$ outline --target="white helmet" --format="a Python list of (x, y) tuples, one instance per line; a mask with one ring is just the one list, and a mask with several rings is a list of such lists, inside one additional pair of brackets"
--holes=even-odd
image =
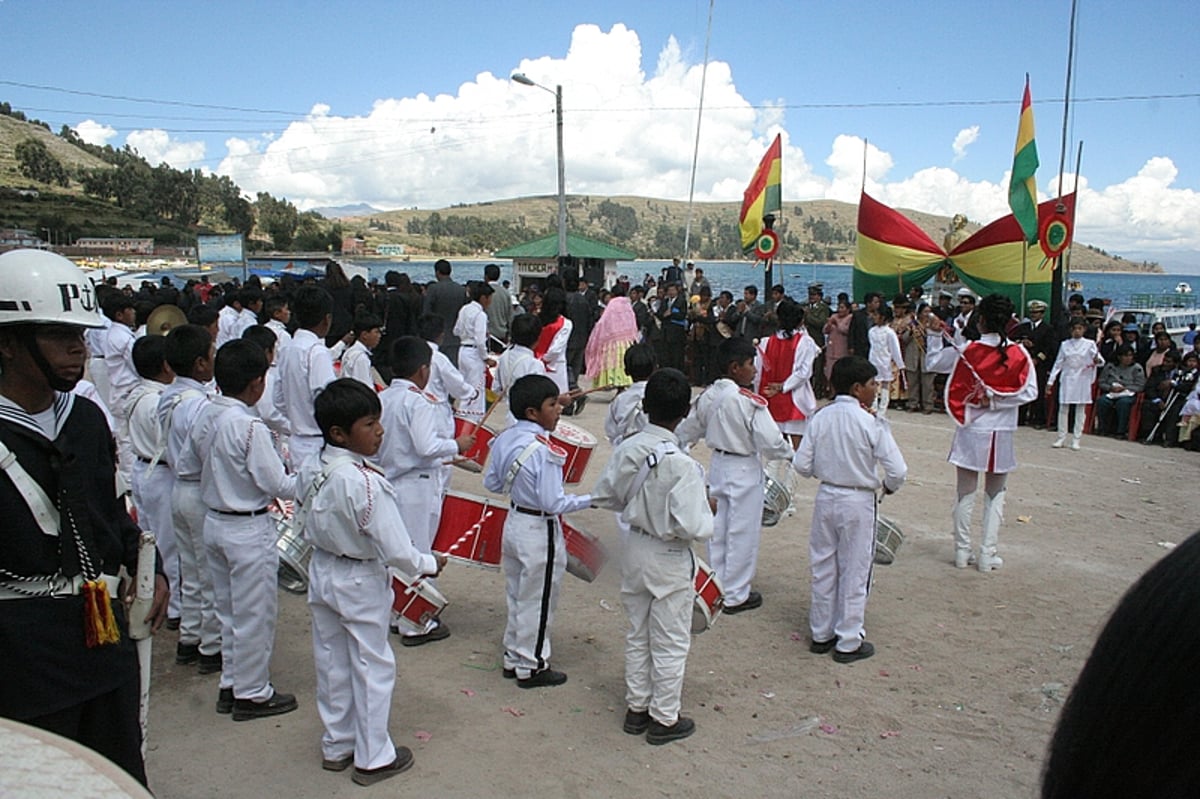
[(0, 254), (0, 326), (31, 323), (52, 324), (67, 324), (93, 328), (104, 327), (99, 314), (95, 291), (90, 281), (76, 264), (64, 257), (48, 251), (29, 249), (19, 249)]

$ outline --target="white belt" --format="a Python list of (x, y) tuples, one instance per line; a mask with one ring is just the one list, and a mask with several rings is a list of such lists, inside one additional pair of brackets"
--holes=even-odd
[[(43, 577), (30, 580), (14, 581), (6, 581), (8, 584), (0, 584), (0, 600), (23, 599), (53, 597), (75, 596), (80, 594), (85, 580), (81, 574), (72, 578), (58, 577)], [(119, 579), (116, 575), (100, 575), (99, 579), (104, 580), (110, 597), (114, 599), (118, 597)], [(16, 590), (13, 586), (17, 586), (21, 590)]]

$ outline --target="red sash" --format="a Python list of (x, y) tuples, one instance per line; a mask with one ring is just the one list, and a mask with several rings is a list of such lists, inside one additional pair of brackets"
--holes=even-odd
[(541, 359), (547, 352), (556, 335), (561, 329), (564, 323), (564, 317), (560, 314), (554, 322), (543, 326), (538, 339), (533, 348), (534, 353), (537, 358)]
[(1010, 396), (1019, 392), (1024, 386), (1028, 377), (1029, 361), (1019, 344), (1007, 344), (1004, 348), (1007, 360), (1002, 363), (1000, 349), (994, 346), (972, 341), (962, 352), (946, 385), (945, 394), (946, 408), (959, 426), (966, 424), (966, 407), (970, 405), (979, 406), (986, 404), (988, 393), (1004, 396)]
[[(774, 334), (768, 339), (762, 359), (762, 386), (772, 383), (784, 383), (792, 374), (795, 353), (803, 333), (794, 333), (790, 338), (782, 339)], [(782, 422), (806, 419), (805, 415), (796, 407), (789, 392), (781, 392), (767, 399), (768, 405), (772, 418), (778, 422)]]

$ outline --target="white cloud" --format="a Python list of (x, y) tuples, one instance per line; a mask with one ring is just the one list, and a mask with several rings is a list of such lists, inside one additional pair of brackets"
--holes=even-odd
[(74, 127), (76, 134), (86, 143), (97, 146), (105, 146), (117, 133), (116, 129), (110, 126), (99, 123), (91, 119), (87, 119)]
[[(456, 203), (555, 193), (557, 168), (553, 93), (515, 83), (505, 74), (480, 73), (450, 94), (379, 99), (365, 116), (338, 116), (324, 102), (277, 134), (227, 140), (227, 153), (216, 171), (231, 176), (246, 192), (269, 191), (304, 208), (364, 202), (383, 208), (411, 207), (436, 208)], [(566, 185), (569, 194), (634, 195), (687, 199), (703, 65), (684, 54), (675, 38), (669, 38), (643, 68), (643, 47), (637, 33), (618, 23), (608, 31), (588, 24), (576, 26), (566, 56), (527, 58), (511, 67), (548, 88), (563, 85)], [(789, 137), (786, 100), (747, 99), (739, 91), (728, 63), (714, 60), (708, 65), (695, 192), (697, 200), (739, 200), (755, 167), (776, 133), (783, 132), (785, 200), (832, 199), (855, 202), (864, 183), (862, 136), (836, 134), (823, 161)], [(1116, 253), (1135, 246), (1142, 251), (1200, 248), (1200, 199), (1194, 191), (1171, 188), (1178, 172), (1169, 158), (1151, 158), (1135, 177), (1101, 190), (1081, 182), (1078, 238)], [(1008, 213), (1006, 173), (999, 182), (970, 180), (946, 163), (895, 176), (893, 155), (871, 144), (866, 151), (866, 190), (889, 205), (986, 222)], [(143, 131), (128, 138), (145, 156), (182, 166), (203, 156), (196, 144), (172, 141), (163, 131)], [(952, 142), (953, 164), (979, 139), (980, 125), (960, 129)], [(1056, 180), (1041, 187), (1043, 200), (1056, 192)]]
[(133, 131), (126, 136), (126, 143), (133, 148), (153, 167), (165, 162), (175, 169), (186, 170), (199, 167), (204, 159), (205, 145), (202, 141), (187, 142), (174, 139), (164, 130), (155, 129)]
[(975, 125), (968, 128), (964, 128), (957, 133), (952, 144), (952, 149), (954, 153), (954, 159), (955, 163), (965, 157), (967, 148), (979, 138), (980, 125)]

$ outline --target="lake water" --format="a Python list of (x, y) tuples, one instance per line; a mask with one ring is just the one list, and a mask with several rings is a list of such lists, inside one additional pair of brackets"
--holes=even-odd
[[(1126, 307), (1132, 294), (1171, 294), (1180, 281), (1187, 282), (1200, 293), (1200, 275), (1103, 273), (1072, 272), (1071, 279), (1083, 282), (1082, 294), (1087, 298), (1098, 297), (1110, 299), (1115, 307)], [(774, 282), (783, 284), (789, 295), (802, 301), (805, 297), (807, 285), (813, 282), (823, 283), (826, 297), (834, 298), (840, 292), (851, 292), (852, 266), (844, 264), (775, 264)], [(745, 263), (697, 261), (695, 265), (703, 270), (715, 293), (727, 289), (740, 299), (744, 285), (754, 284), (762, 293), (764, 270)], [(353, 262), (367, 267), (369, 275), (382, 281), (387, 270), (406, 272), (414, 282), (427, 282), (434, 279), (433, 261), (362, 260)], [(459, 282), (482, 279), (484, 265), (495, 262), (500, 266), (502, 279), (512, 280), (512, 262), (481, 260), (452, 260), (453, 268), (452, 276)], [(648, 272), (657, 279), (665, 263), (660, 261), (619, 262), (617, 272), (637, 281)], [(276, 266), (282, 266), (287, 261), (280, 261)]]

